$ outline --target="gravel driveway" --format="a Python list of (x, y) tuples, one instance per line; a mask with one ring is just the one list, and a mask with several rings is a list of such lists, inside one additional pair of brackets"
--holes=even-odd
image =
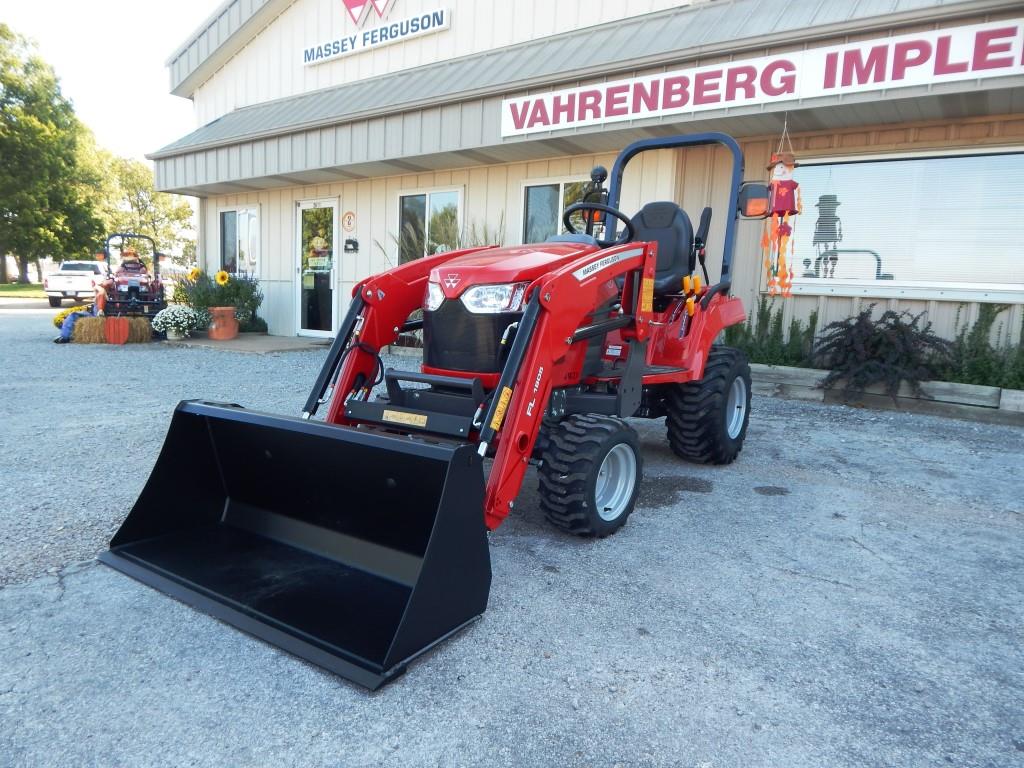
[(639, 421), (647, 473), (640, 506), (621, 533), (601, 541), (580, 541), (551, 529), (537, 510), (532, 471), (511, 519), (490, 537), (494, 574), (490, 606), (482, 620), (416, 663), (395, 683), (372, 695), (204, 616), (94, 562), (147, 479), (177, 399), (198, 396), (284, 413), (298, 413), (324, 354), (320, 351), (258, 356), (154, 345), (120, 347), (53, 345), (48, 313), (0, 311), (0, 765), (664, 766), (1020, 766), (1024, 754), (1024, 430), (929, 417), (756, 398), (746, 449), (733, 467), (717, 468), (680, 464), (664, 444), (662, 424)]

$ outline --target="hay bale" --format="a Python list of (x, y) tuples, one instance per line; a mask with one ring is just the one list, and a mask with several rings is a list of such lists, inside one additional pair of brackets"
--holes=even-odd
[(151, 320), (146, 317), (132, 317), (129, 321), (129, 334), (127, 343), (143, 343), (152, 341), (152, 333)]
[[(79, 318), (74, 327), (72, 338), (73, 342), (86, 344), (97, 343), (106, 343), (105, 330), (105, 317), (87, 317)], [(144, 317), (131, 317), (129, 321), (129, 335), (126, 343), (144, 343), (152, 340), (152, 334), (151, 321)]]
[(85, 317), (80, 318), (76, 321), (73, 329), (72, 339), (73, 343), (94, 344), (106, 342), (104, 325), (105, 321), (103, 317)]

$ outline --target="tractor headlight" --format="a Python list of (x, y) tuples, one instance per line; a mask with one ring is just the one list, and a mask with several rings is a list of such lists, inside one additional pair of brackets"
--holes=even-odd
[(443, 302), (445, 298), (440, 284), (432, 282), (428, 282), (426, 293), (424, 299), (424, 309), (431, 311), (438, 309)]
[(521, 309), (526, 288), (530, 283), (524, 283), (489, 285), (481, 285), (470, 288), (462, 294), (461, 300), (466, 308), (473, 313), (500, 313), (515, 312)]

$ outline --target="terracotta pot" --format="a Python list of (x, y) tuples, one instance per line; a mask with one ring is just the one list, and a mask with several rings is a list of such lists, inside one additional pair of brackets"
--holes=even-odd
[(239, 330), (239, 325), (235, 315), (235, 307), (210, 307), (209, 310), (211, 314), (212, 321), (208, 329), (208, 338), (212, 340), (227, 340), (235, 338), (238, 334)]

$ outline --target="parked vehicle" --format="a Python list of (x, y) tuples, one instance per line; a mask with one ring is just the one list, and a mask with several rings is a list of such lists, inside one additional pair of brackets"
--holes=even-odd
[(106, 278), (104, 263), (97, 261), (86, 261), (72, 260), (62, 262), (56, 272), (49, 273), (43, 280), (43, 287), (51, 307), (60, 307), (64, 298), (75, 300), (93, 299), (97, 286)]
[[(743, 352), (714, 344), (721, 331), (746, 319), (740, 299), (729, 295), (738, 216), (766, 215), (769, 191), (765, 184), (744, 184), (741, 147), (727, 134), (708, 133), (641, 140), (622, 150), (611, 172), (595, 167), (591, 177), (599, 198), (567, 207), (562, 221), (569, 233), (524, 246), (466, 249), (420, 258), (364, 280), (354, 288), (352, 303), (299, 419), (249, 411), (237, 405), (193, 400), (180, 403), (151, 477), (101, 561), (283, 649), (374, 689), (403, 672), (408, 662), (483, 614), (492, 577), (485, 530), (497, 528), (512, 510), (529, 464), (538, 465), (540, 506), (550, 522), (569, 533), (601, 538), (622, 527), (637, 501), (643, 465), (639, 436), (627, 418), (665, 419), (668, 447), (683, 460), (726, 465), (738, 456), (747, 430), (751, 389), (749, 366)], [(711, 284), (705, 262), (712, 208), (704, 208), (695, 232), (689, 217), (674, 201), (649, 202), (632, 218), (618, 208), (625, 165), (642, 151), (722, 145), (734, 161), (725, 219), (720, 278)], [(378, 352), (402, 333), (423, 328), (424, 354), (421, 372), (386, 370)], [(311, 419), (321, 404), (328, 406), (325, 422)], [(584, 232), (572, 217), (583, 213)], [(484, 458), (494, 458), (485, 479)]]
[[(160, 255), (152, 238), (145, 235), (129, 233), (115, 233), (107, 238), (104, 247), (107, 265), (111, 264), (112, 241), (116, 240), (120, 243), (121, 262), (116, 270), (112, 269), (103, 284), (107, 294), (105, 313), (110, 316), (133, 315), (153, 316), (166, 306), (165, 292), (159, 271)], [(129, 244), (130, 240), (148, 241), (153, 257), (153, 269), (152, 274), (141, 260), (136, 249)]]

